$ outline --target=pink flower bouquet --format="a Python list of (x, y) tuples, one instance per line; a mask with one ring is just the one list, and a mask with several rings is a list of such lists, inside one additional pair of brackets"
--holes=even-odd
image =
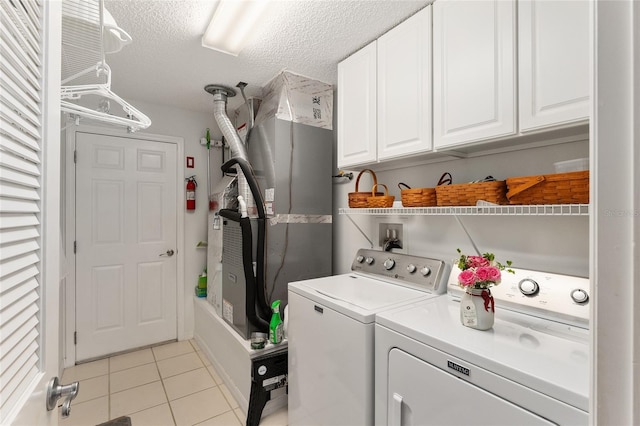
[(510, 261), (506, 261), (506, 266), (495, 260), (494, 254), (490, 253), (485, 253), (481, 256), (469, 256), (462, 254), (461, 249), (456, 249), (460, 255), (457, 265), (461, 272), (458, 277), (458, 282), (461, 287), (465, 288), (486, 289), (496, 285), (500, 284), (502, 276), (500, 272), (506, 269), (509, 272), (514, 273), (512, 269), (507, 269), (513, 263)]

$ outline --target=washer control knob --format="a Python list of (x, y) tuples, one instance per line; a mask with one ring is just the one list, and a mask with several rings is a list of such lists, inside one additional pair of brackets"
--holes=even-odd
[(589, 298), (588, 294), (585, 290), (581, 289), (574, 289), (571, 293), (571, 297), (574, 302), (578, 304), (584, 304), (588, 302)]
[(430, 275), (431, 271), (431, 269), (429, 267), (425, 266), (420, 269), (420, 273), (425, 277)]
[(374, 262), (374, 258), (372, 257), (367, 257), (365, 260), (365, 261), (368, 265), (372, 265)]
[(530, 278), (526, 278), (521, 280), (518, 285), (520, 292), (524, 295), (528, 296), (532, 296), (536, 295), (539, 291), (539, 286), (537, 282)]
[(358, 263), (362, 263), (364, 260), (365, 259), (363, 255), (358, 255), (356, 258), (356, 262)]
[(417, 268), (414, 264), (409, 264), (407, 267), (407, 271), (410, 273), (414, 273), (416, 272)]
[(386, 270), (390, 270), (394, 268), (395, 264), (395, 262), (393, 259), (389, 258), (384, 261), (383, 265)]

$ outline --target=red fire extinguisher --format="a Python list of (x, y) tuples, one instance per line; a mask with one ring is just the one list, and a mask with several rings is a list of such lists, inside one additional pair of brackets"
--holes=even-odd
[(195, 179), (195, 175), (186, 178), (187, 183), (186, 186), (186, 210), (195, 210), (196, 204), (196, 197), (195, 193), (197, 185), (197, 183)]

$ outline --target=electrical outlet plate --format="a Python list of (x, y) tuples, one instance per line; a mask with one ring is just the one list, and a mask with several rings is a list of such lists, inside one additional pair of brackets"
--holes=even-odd
[(406, 245), (403, 236), (403, 224), (397, 223), (379, 223), (379, 238), (378, 245), (382, 248), (387, 237), (387, 230), (389, 230), (389, 233), (392, 237), (394, 230), (396, 234), (396, 238), (401, 242), (402, 249), (393, 249), (396, 251), (402, 253), (406, 253)]

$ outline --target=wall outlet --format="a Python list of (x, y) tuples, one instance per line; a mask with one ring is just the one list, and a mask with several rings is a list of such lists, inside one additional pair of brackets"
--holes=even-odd
[(403, 224), (395, 223), (379, 223), (379, 240), (378, 242), (380, 247), (383, 248), (388, 239), (393, 239), (397, 240), (394, 245), (394, 248), (396, 251), (405, 252), (404, 248), (403, 231)]

